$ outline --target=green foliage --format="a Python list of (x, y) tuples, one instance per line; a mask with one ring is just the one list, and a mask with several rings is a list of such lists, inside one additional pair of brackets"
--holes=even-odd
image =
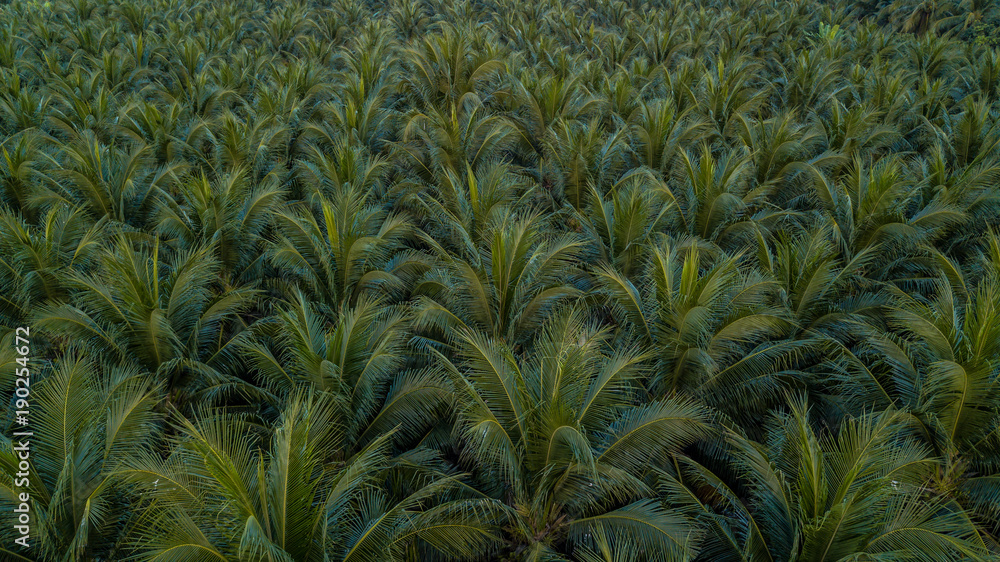
[(14, 399), (0, 424), (0, 559), (36, 561), (227, 561), (242, 562), (425, 561), (943, 561), (1000, 559), (1000, 61), (996, 4), (987, 0), (682, 0), (667, 2), (567, 0), (234, 0), (16, 0), (0, 7), (0, 396), (14, 394), (16, 327), (31, 326), (31, 548), (14, 544), (18, 462)]

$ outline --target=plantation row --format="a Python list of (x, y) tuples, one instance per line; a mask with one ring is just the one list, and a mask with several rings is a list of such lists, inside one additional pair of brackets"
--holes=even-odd
[[(17, 0), (0, 8), (0, 396), (9, 400), (0, 438), (0, 560), (309, 562), (413, 560), (790, 562), (1000, 560), (1000, 51), (966, 38), (973, 23), (998, 17), (993, 5), (784, 0), (685, 0), (647, 3), (587, 0), (363, 1)], [(15, 371), (30, 357), (30, 483), (19, 485)], [(15, 545), (19, 493), (31, 492), (30, 547)]]

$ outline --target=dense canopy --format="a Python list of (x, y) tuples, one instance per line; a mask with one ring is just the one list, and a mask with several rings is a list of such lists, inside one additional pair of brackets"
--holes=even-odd
[[(8, 404), (0, 430), (0, 560), (313, 562), (406, 560), (791, 562), (1000, 560), (1000, 53), (983, 31), (996, 25), (999, 9), (990, 1), (639, 0), (17, 0), (0, 7), (0, 393)], [(18, 484), (16, 376), (29, 356), (30, 483)], [(15, 545), (19, 493), (31, 494), (30, 547)], [(30, 353), (18, 351), (28, 330)]]

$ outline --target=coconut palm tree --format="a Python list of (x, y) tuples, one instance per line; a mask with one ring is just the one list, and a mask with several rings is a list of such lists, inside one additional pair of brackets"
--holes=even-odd
[(251, 303), (257, 291), (247, 286), (225, 286), (212, 245), (184, 251), (168, 252), (157, 240), (151, 245), (137, 244), (121, 233), (95, 260), (99, 265), (92, 271), (67, 271), (62, 274), (73, 290), (69, 299), (54, 299), (35, 313), (33, 324), (55, 337), (83, 345), (94, 351), (127, 363), (134, 363), (151, 372), (172, 391), (213, 391), (226, 382), (234, 347), (247, 323), (240, 315)]
[(404, 215), (391, 214), (368, 200), (372, 196), (360, 187), (346, 182), (330, 197), (318, 195), (308, 203), (303, 201), (275, 214), (277, 238), (270, 251), (272, 264), (285, 273), (284, 279), (276, 279), (280, 290), (289, 294), (296, 288), (304, 291), (332, 312), (355, 302), (364, 291), (380, 289), (391, 291), (403, 286), (399, 278), (415, 263), (419, 267), (420, 256), (405, 249), (404, 242), (412, 233), (412, 225)]
[[(766, 443), (759, 443), (732, 432), (726, 437), (725, 454), (718, 457), (736, 465), (726, 472), (715, 472), (701, 464), (687, 459), (680, 471), (689, 486), (711, 493), (701, 505), (710, 530), (719, 538), (702, 556), (715, 560), (799, 560), (874, 559), (887, 555), (919, 560), (950, 560), (981, 559), (988, 554), (986, 545), (965, 512), (950, 497), (925, 495), (923, 487), (933, 460), (927, 449), (898, 430), (906, 425), (906, 414), (891, 409), (843, 421), (835, 436), (820, 435), (812, 428), (806, 402), (793, 399), (789, 412), (775, 414), (768, 426)], [(736, 475), (731, 483), (724, 474)]]
[(420, 298), (415, 311), (414, 325), (418, 331), (436, 330), (439, 341), (448, 342), (459, 328), (474, 328), (519, 344), (528, 338), (557, 306), (579, 295), (581, 290), (574, 283), (573, 266), (582, 253), (583, 243), (572, 235), (553, 236), (546, 232), (542, 218), (537, 215), (520, 216), (509, 209), (485, 226), (486, 231), (476, 253), (468, 261), (439, 251), (445, 266), (429, 271), (418, 282), (414, 291)]
[(408, 441), (412, 447), (418, 445), (434, 427), (447, 420), (452, 390), (449, 382), (439, 369), (427, 368), (407, 369), (409, 329), (406, 309), (390, 308), (375, 300), (360, 299), (355, 307), (344, 311), (334, 324), (328, 326), (302, 293), (297, 301), (254, 328), (254, 339), (246, 341), (243, 355), (254, 368), (258, 378), (255, 382), (274, 397), (272, 408), (304, 388), (318, 389), (337, 397), (335, 420), (343, 429), (337, 455), (349, 456), (374, 440), (392, 432), (394, 443)]
[(258, 276), (266, 253), (258, 238), (273, 224), (273, 214), (282, 201), (284, 194), (274, 176), (270, 175), (254, 187), (247, 168), (238, 168), (211, 183), (207, 176), (193, 177), (182, 183), (174, 196), (161, 202), (157, 229), (167, 241), (183, 248), (209, 244), (216, 250), (218, 260), (225, 273), (231, 275), (236, 283), (249, 283)]
[(170, 456), (136, 455), (118, 471), (121, 479), (143, 491), (144, 503), (129, 525), (129, 544), (143, 560), (227, 560), (231, 559), (310, 560), (404, 560), (409, 553), (427, 549), (432, 553), (469, 556), (496, 543), (495, 522), (502, 510), (482, 498), (459, 496), (449, 501), (440, 501), (447, 491), (461, 487), (458, 477), (441, 478), (421, 485), (397, 498), (377, 485), (392, 468), (384, 438), (377, 439), (354, 455), (334, 461), (342, 432), (335, 420), (336, 402), (325, 395), (304, 394), (291, 397), (272, 429), (238, 416), (201, 411), (193, 420), (178, 418), (177, 446)]
[(701, 248), (695, 239), (676, 242), (664, 241), (652, 246), (643, 273), (632, 280), (609, 266), (596, 267), (597, 283), (606, 297), (615, 318), (638, 327), (636, 331), (656, 357), (656, 366), (647, 384), (653, 396), (670, 395), (679, 391), (697, 395), (709, 404), (738, 419), (756, 416), (776, 398), (775, 392), (789, 385), (801, 384), (801, 371), (823, 351), (815, 336), (794, 337), (794, 320), (781, 300), (778, 281), (760, 273), (744, 274), (739, 268), (740, 258)]
[[(4, 557), (13, 560), (85, 560), (112, 556), (121, 549), (118, 531), (136, 507), (133, 498), (126, 494), (128, 488), (117, 476), (117, 471), (137, 455), (145, 455), (163, 428), (163, 414), (157, 410), (164, 397), (164, 385), (133, 364), (96, 358), (77, 348), (66, 353), (48, 368), (36, 371), (31, 386), (30, 417), (28, 427), (16, 426), (12, 431), (30, 430), (31, 437), (9, 437), (7, 431), (0, 444), (0, 475), (6, 503), (18, 505), (20, 492), (30, 492), (30, 512), (34, 522), (30, 539), (33, 549), (29, 558), (12, 542), (18, 535), (12, 527), (5, 529)], [(26, 472), (21, 465), (26, 443), (31, 467)], [(20, 482), (24, 473), (29, 473), (27, 486)], [(13, 378), (5, 390), (13, 393)]]
[(578, 548), (593, 545), (594, 534), (602, 533), (632, 540), (639, 552), (656, 552), (677, 559), (691, 555), (699, 533), (686, 518), (655, 497), (653, 472), (675, 451), (710, 431), (711, 415), (702, 405), (677, 396), (645, 401), (645, 390), (637, 382), (645, 356), (636, 347), (610, 350), (608, 332), (587, 321), (580, 309), (571, 309), (553, 318), (540, 333), (529, 353), (516, 355), (503, 341), (476, 331), (462, 330), (455, 362), (443, 359), (452, 371), (459, 398), (458, 430), (465, 450), (485, 488), (515, 511), (509, 548), (518, 559), (564, 559)]

